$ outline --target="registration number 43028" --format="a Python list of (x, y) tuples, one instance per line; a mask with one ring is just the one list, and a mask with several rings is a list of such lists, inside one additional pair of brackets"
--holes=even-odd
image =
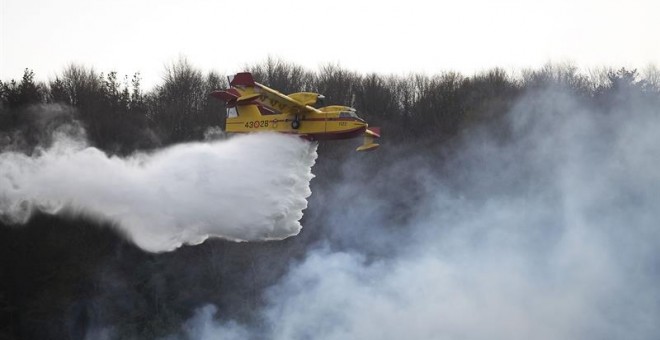
[(268, 127), (269, 125), (269, 121), (267, 120), (263, 120), (261, 121), (250, 121), (245, 123), (245, 128), (251, 128)]

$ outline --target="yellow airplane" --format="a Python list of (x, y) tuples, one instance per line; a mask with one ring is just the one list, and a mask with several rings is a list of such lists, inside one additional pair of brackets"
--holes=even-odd
[(260, 132), (270, 131), (293, 134), (297, 134), (311, 140), (336, 139), (344, 139), (364, 136), (364, 143), (355, 151), (366, 151), (375, 149), (380, 145), (373, 140), (380, 137), (380, 128), (369, 128), (367, 123), (357, 115), (354, 108), (336, 105), (322, 107), (318, 109), (312, 106), (323, 101), (324, 96), (317, 93), (301, 92), (286, 95), (263, 85), (255, 81), (250, 73), (244, 72), (230, 78), (230, 89), (213, 91), (211, 96), (225, 101), (227, 109), (226, 132), (237, 133)]

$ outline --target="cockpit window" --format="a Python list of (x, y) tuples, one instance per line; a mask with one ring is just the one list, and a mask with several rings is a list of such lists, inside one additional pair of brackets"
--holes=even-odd
[(358, 116), (355, 110), (352, 110), (348, 111), (344, 111), (340, 112), (339, 117), (340, 118), (352, 118), (355, 120), (359, 121), (364, 122), (364, 120)]

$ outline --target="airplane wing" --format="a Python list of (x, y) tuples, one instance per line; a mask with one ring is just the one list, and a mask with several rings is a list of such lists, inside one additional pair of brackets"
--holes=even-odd
[(253, 76), (249, 73), (245, 72), (236, 74), (230, 82), (230, 86), (241, 88), (246, 90), (250, 89), (255, 93), (259, 93), (258, 102), (260, 104), (276, 111), (286, 113), (299, 114), (303, 115), (309, 113), (320, 113), (322, 112), (313, 107), (302, 103), (280, 92), (254, 81)]

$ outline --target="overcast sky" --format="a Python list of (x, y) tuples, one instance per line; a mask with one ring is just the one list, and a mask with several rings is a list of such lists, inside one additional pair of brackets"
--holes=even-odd
[(214, 70), (224, 73), (240, 71), (244, 65), (264, 61), (269, 55), (314, 69), (323, 64), (334, 63), (359, 72), (396, 73), (458, 71), (469, 74), (496, 66), (510, 70), (540, 66), (548, 62), (571, 62), (583, 68), (606, 66), (643, 68), (651, 64), (660, 65), (660, 3), (656, 0), (549, 0), (384, 1), (335, 0), (331, 1), (290, 0), (215, 1), (198, 0), (119, 0), (109, 1), (87, 0), (0, 0), (1, 23), (0, 79), (20, 78), (24, 68), (32, 68), (41, 80), (53, 79), (70, 62), (94, 67), (98, 71), (116, 70), (121, 74), (141, 73), (147, 86), (159, 82), (165, 65), (185, 56), (194, 65), (206, 71)]

